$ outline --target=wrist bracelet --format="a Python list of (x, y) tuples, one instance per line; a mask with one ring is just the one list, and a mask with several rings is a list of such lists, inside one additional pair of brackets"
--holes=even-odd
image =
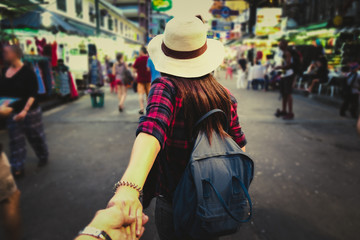
[(114, 188), (114, 192), (116, 192), (119, 187), (124, 186), (132, 188), (137, 191), (138, 191), (139, 195), (139, 197), (142, 197), (143, 195), (143, 189), (137, 185), (133, 183), (126, 181), (119, 181), (115, 184)]
[(79, 232), (79, 236), (81, 235), (85, 235), (90, 236), (103, 240), (112, 240), (111, 238), (106, 232), (93, 227), (88, 226), (83, 230)]

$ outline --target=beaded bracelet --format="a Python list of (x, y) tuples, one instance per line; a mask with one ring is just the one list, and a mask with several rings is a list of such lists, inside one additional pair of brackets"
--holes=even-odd
[(124, 186), (132, 188), (138, 191), (139, 193), (139, 197), (140, 199), (143, 195), (143, 189), (137, 185), (133, 183), (126, 181), (119, 181), (115, 184), (114, 189), (114, 191), (115, 193), (120, 186)]

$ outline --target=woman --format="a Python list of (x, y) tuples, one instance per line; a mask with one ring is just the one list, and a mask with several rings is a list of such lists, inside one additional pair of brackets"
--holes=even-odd
[(183, 18), (175, 18), (167, 23), (164, 35), (158, 35), (149, 43), (149, 53), (157, 70), (162, 73), (162, 77), (155, 80), (152, 84), (149, 96), (146, 116), (141, 117), (129, 165), (121, 180), (117, 184), (118, 188), (114, 196), (109, 203), (109, 207), (116, 205), (125, 207), (131, 216), (136, 216), (137, 220), (130, 229), (134, 236), (141, 234), (142, 214), (142, 205), (138, 199), (146, 180), (146, 185), (144, 189), (144, 204), (146, 208), (151, 199), (157, 195), (155, 218), (159, 235), (162, 240), (167, 239), (176, 240), (174, 229), (172, 211), (172, 195), (186, 167), (193, 148), (192, 139), (194, 124), (201, 116), (213, 109), (222, 109), (231, 120), (228, 135), (222, 128), (222, 116), (215, 115), (209, 118), (199, 129), (210, 135), (212, 131), (218, 131), (223, 137), (230, 135), (243, 149), (246, 143), (245, 137), (241, 129), (236, 111), (237, 105), (235, 98), (221, 85), (217, 82), (211, 73), (223, 62), (224, 48), (222, 44), (215, 40), (207, 40), (207, 26), (197, 17)]
[(122, 112), (123, 112), (124, 107), (124, 103), (127, 95), (127, 88), (125, 84), (125, 72), (127, 68), (126, 62), (125, 64), (123, 60), (123, 55), (122, 53), (118, 53), (116, 57), (117, 61), (113, 66), (113, 74), (115, 77), (115, 81), (118, 86), (117, 89), (118, 93), (119, 105), (119, 111)]
[(22, 53), (21, 49), (16, 45), (4, 46), (4, 60), (9, 64), (9, 68), (4, 70), (0, 81), (0, 96), (5, 97), (17, 98), (19, 100), (12, 105), (14, 112), (8, 119), (8, 129), (10, 140), (10, 162), (12, 167), (13, 173), (15, 177), (20, 177), (24, 175), (24, 164), (26, 157), (26, 152), (25, 135), (39, 159), (39, 167), (45, 166), (48, 161), (48, 148), (46, 143), (44, 130), (42, 120), (42, 112), (38, 104), (37, 97), (38, 88), (37, 79), (33, 69), (27, 66), (24, 66), (23, 62), (21, 61)]

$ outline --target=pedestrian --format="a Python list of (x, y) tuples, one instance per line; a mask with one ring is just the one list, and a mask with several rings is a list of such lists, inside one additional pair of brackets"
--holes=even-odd
[(252, 84), (253, 90), (258, 90), (258, 85), (260, 84), (262, 90), (264, 89), (265, 79), (265, 75), (266, 71), (265, 67), (261, 64), (261, 61), (257, 61), (255, 65), (252, 68)]
[(8, 119), (7, 124), (10, 140), (10, 161), (13, 173), (15, 177), (19, 177), (24, 176), (24, 165), (26, 157), (26, 150), (25, 135), (39, 159), (38, 167), (45, 166), (48, 162), (48, 151), (42, 119), (42, 112), (37, 99), (38, 85), (36, 76), (33, 70), (27, 66), (25, 66), (21, 60), (22, 56), (22, 51), (19, 46), (15, 45), (4, 46), (4, 60), (9, 64), (9, 68), (4, 69), (0, 82), (0, 96), (7, 97), (17, 98), (20, 100), (13, 104), (14, 111)]
[(328, 80), (328, 72), (329, 74), (328, 67), (328, 62), (326, 58), (323, 54), (320, 54), (317, 60), (312, 64), (310, 66), (308, 70), (308, 71), (310, 74), (313, 70), (313, 73), (309, 75), (311, 76), (310, 80), (310, 85), (306, 90), (308, 94), (312, 93), (313, 88), (314, 88), (317, 83), (321, 83), (322, 84), (327, 82)]
[(360, 134), (360, 115), (357, 122), (357, 129), (359, 136)]
[(117, 94), (118, 92), (118, 88), (117, 83), (115, 79), (115, 75), (113, 73), (113, 69), (114, 63), (112, 62), (109, 63), (108, 76), (110, 87), (110, 91), (111, 93), (115, 93)]
[[(21, 240), (21, 225), (20, 202), (20, 192), (17, 187), (14, 179), (11, 173), (10, 165), (6, 156), (3, 150), (1, 142), (0, 145), (0, 220), (4, 226), (4, 230), (5, 236), (7, 240)], [(7, 106), (7, 104), (3, 104), (0, 108), (0, 117), (6, 117), (10, 115), (13, 109)]]
[(164, 34), (156, 36), (149, 44), (149, 53), (157, 69), (161, 72), (162, 76), (153, 82), (149, 96), (146, 116), (141, 117), (129, 164), (122, 178), (117, 184), (118, 188), (114, 196), (110, 201), (110, 206), (116, 205), (131, 209), (131, 213), (138, 218), (136, 234), (140, 234), (142, 206), (139, 197), (145, 183), (144, 192), (144, 207), (148, 206), (151, 199), (156, 196), (155, 222), (161, 240), (169, 239), (174, 240), (179, 239), (175, 234), (172, 204), (172, 195), (185, 170), (193, 148), (193, 129), (197, 120), (206, 113), (214, 109), (221, 109), (228, 116), (230, 128), (227, 135), (222, 128), (222, 116), (213, 116), (204, 121), (201, 130), (209, 135), (215, 131), (223, 136), (231, 136), (239, 146), (245, 150), (246, 140), (240, 126), (237, 111), (237, 103), (233, 95), (218, 82), (211, 73), (223, 62), (224, 48), (220, 41), (206, 38), (207, 34), (207, 26), (197, 17), (179, 18), (175, 17), (167, 23)]
[(227, 80), (229, 76), (230, 80), (233, 80), (233, 69), (232, 62), (231, 60), (227, 60), (226, 63), (226, 74), (225, 79)]
[(281, 69), (283, 73), (279, 84), (280, 92), (282, 99), (282, 109), (277, 109), (275, 116), (278, 117), (283, 117), (284, 120), (290, 120), (294, 119), (293, 106), (293, 99), (292, 95), (295, 78), (295, 74), (294, 67), (292, 63), (292, 57), (291, 53), (288, 48), (288, 43), (286, 40), (282, 39), (279, 44), (279, 48), (282, 52), (283, 61), (283, 65), (275, 67), (276, 70)]
[(145, 94), (147, 98), (148, 97), (150, 89), (151, 83), (151, 76), (150, 72), (147, 67), (148, 59), (148, 54), (147, 50), (143, 45), (140, 50), (139, 56), (135, 61), (132, 67), (136, 70), (137, 74), (137, 79), (136, 77), (137, 85), (137, 90), (139, 99), (139, 103), (140, 107), (139, 114), (142, 115), (144, 114), (144, 96)]
[(151, 59), (152, 58), (148, 58), (147, 67), (148, 67), (148, 71), (150, 71), (151, 75), (151, 82), (152, 82), (156, 79), (160, 77), (161, 77), (160, 71), (159, 73), (157, 70), (156, 70), (154, 65)]
[(246, 77), (247, 67), (247, 60), (246, 60), (244, 52), (242, 52), (238, 61), (239, 67), (238, 73), (237, 86), (238, 89), (246, 87), (245, 86)]
[(126, 72), (128, 67), (124, 61), (123, 59), (123, 55), (122, 53), (118, 53), (116, 57), (116, 63), (114, 63), (113, 68), (113, 74), (115, 77), (115, 82), (117, 86), (117, 90), (119, 103), (118, 106), (119, 112), (123, 112), (124, 108), (124, 104), (126, 99), (127, 93), (127, 88), (125, 80), (126, 76)]
[(342, 116), (346, 116), (346, 111), (349, 110), (352, 117), (356, 119), (358, 116), (359, 101), (360, 87), (360, 77), (358, 73), (359, 65), (358, 63), (354, 63), (350, 65), (350, 72), (346, 78), (342, 88), (342, 94), (343, 102), (340, 109), (340, 115)]

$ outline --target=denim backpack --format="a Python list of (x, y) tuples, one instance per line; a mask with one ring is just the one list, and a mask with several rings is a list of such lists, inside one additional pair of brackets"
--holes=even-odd
[[(250, 220), (252, 213), (252, 205), (248, 190), (250, 184), (253, 178), (254, 166), (253, 161), (246, 155), (232, 138), (228, 137), (224, 139), (217, 133), (213, 131), (211, 146), (205, 133), (200, 132), (196, 139), (190, 160), (180, 181), (174, 193), (173, 200), (173, 204), (174, 222), (176, 235), (180, 238), (209, 239), (234, 233), (238, 230), (241, 224)], [(214, 109), (203, 116), (195, 125), (196, 128), (201, 122), (214, 113), (225, 113), (219, 109)], [(247, 201), (249, 206), (249, 211), (247, 211)]]

